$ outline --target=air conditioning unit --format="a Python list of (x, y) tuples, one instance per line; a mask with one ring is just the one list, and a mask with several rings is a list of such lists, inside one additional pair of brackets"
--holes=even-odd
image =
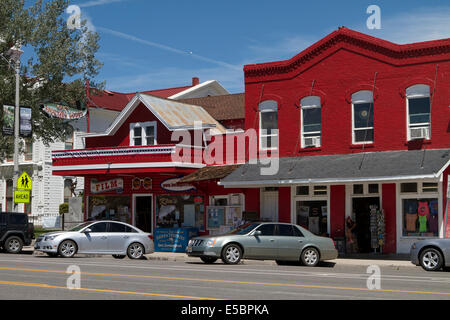
[(429, 139), (430, 134), (429, 133), (429, 128), (427, 127), (418, 127), (416, 128), (410, 128), (410, 139), (413, 140)]
[(304, 140), (304, 146), (305, 148), (312, 147), (319, 147), (321, 142), (321, 137), (305, 137)]

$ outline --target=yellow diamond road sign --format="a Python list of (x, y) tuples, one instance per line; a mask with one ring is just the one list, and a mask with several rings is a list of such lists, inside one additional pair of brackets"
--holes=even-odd
[(28, 191), (32, 190), (32, 181), (28, 174), (25, 172), (24, 171), (18, 179), (17, 184), (17, 189), (20, 190), (28, 190)]

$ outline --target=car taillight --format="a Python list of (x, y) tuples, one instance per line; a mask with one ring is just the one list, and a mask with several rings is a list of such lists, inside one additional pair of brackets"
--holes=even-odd
[(153, 235), (149, 235), (148, 237), (153, 241), (154, 238)]
[(332, 240), (336, 250), (337, 250), (336, 244), (334, 240), (335, 239), (330, 239)]

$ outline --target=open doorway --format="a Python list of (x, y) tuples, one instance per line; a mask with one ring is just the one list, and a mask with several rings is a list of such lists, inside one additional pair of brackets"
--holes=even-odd
[(357, 241), (358, 249), (359, 253), (368, 253), (372, 252), (371, 242), (370, 219), (370, 206), (376, 205), (374, 206), (380, 207), (380, 197), (366, 197), (362, 198), (353, 198), (353, 211), (356, 225), (355, 232), (355, 236)]
[(141, 230), (148, 233), (152, 233), (152, 223), (153, 219), (152, 214), (152, 208), (153, 198), (150, 194), (145, 196), (135, 196), (134, 214), (135, 218), (135, 226)]

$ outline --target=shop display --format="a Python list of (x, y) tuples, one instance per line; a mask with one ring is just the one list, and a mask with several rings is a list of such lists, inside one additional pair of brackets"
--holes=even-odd
[(89, 204), (88, 211), (88, 220), (110, 220), (119, 221), (131, 224), (131, 214), (130, 209), (131, 205), (130, 196), (90, 196), (88, 199)]
[(319, 235), (325, 235), (328, 230), (328, 222), (327, 201), (297, 201), (297, 208), (296, 212), (297, 224), (307, 229), (314, 234)]
[(379, 210), (378, 206), (374, 205), (370, 205), (370, 222), (371, 244), (371, 248), (375, 250), (379, 249), (381, 253), (384, 245), (385, 231), (385, 225), (384, 214), (383, 210)]
[(208, 230), (217, 229), (221, 228), (219, 227), (225, 224), (225, 215), (226, 207), (224, 206), (220, 207), (216, 206), (218, 207), (209, 206), (207, 209), (207, 224)]
[(203, 197), (190, 195), (162, 195), (157, 196), (156, 205), (156, 228), (187, 228), (191, 227), (198, 228), (200, 232), (205, 230), (204, 219), (204, 210)]
[(438, 204), (438, 199), (403, 199), (403, 215), (404, 219), (403, 224), (403, 236), (422, 237), (437, 237), (439, 232)]

